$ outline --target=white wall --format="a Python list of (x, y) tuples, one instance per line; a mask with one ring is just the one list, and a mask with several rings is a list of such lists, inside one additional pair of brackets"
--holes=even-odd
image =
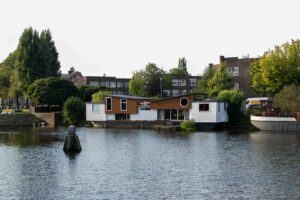
[(130, 120), (147, 120), (145, 121), (157, 120), (157, 110), (140, 110), (140, 109), (139, 107), (138, 114), (131, 114), (130, 116)]
[(107, 121), (111, 120), (115, 120), (115, 114), (108, 114), (107, 113), (106, 118)]
[[(195, 121), (196, 122), (200, 123), (200, 122), (204, 123), (208, 123), (227, 122), (228, 120), (228, 116), (226, 111), (224, 111), (224, 105), (226, 105), (222, 102), (219, 102), (220, 104), (220, 112), (218, 112), (218, 102), (194, 102), (192, 104), (192, 108), (190, 111), (190, 119)], [(199, 104), (209, 104), (209, 111), (199, 111)]]
[[(106, 121), (105, 106), (105, 104), (95, 103), (86, 103), (86, 120), (89, 121)], [(100, 107), (100, 112), (98, 113), (93, 113), (92, 110), (93, 105), (99, 105)]]

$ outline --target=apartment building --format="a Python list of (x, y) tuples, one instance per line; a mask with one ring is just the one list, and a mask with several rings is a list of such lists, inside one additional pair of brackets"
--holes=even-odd
[[(227, 69), (228, 74), (233, 77), (234, 87), (236, 89), (238, 89), (244, 92), (246, 97), (251, 97), (256, 96), (251, 88), (251, 78), (249, 72), (251, 64), (257, 60), (259, 58), (249, 58), (249, 56), (243, 57), (244, 58), (232, 57), (228, 57), (220, 56), (220, 60), (219, 63), (226, 63)], [(208, 65), (216, 68), (220, 65), (219, 64), (215, 65), (211, 64)]]
[(108, 88), (112, 91), (112, 94), (121, 95), (128, 95), (129, 93), (129, 83), (130, 79), (128, 78), (120, 78), (104, 76), (86, 76), (85, 79), (85, 85), (96, 86), (104, 86)]
[(194, 88), (197, 86), (197, 80), (201, 77), (199, 76), (193, 76), (186, 74), (188, 75), (174, 75), (172, 78), (172, 86), (169, 88), (164, 88), (162, 85), (163, 91), (163, 95), (166, 97), (175, 96), (179, 96), (192, 93)]

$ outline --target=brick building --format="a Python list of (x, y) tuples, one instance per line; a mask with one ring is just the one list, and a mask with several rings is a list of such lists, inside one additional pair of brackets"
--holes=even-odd
[[(249, 72), (250, 68), (250, 65), (258, 59), (259, 58), (253, 58), (245, 57), (241, 58), (235, 57), (228, 57), (220, 56), (220, 60), (219, 63), (226, 63), (228, 70), (229, 75), (233, 77), (234, 87), (235, 89), (239, 89), (244, 92), (246, 97), (251, 97), (255, 96), (253, 91), (251, 88), (251, 78)], [(215, 65), (211, 64), (208, 65), (215, 68), (216, 68), (220, 65), (219, 64)]]

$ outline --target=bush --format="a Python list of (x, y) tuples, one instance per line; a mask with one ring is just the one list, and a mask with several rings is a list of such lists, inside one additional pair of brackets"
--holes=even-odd
[(111, 95), (111, 91), (100, 91), (98, 92), (93, 94), (92, 97), (92, 102), (99, 102), (103, 100), (104, 100), (104, 99), (107, 95)]
[(78, 124), (84, 120), (85, 118), (85, 105), (80, 98), (76, 97), (69, 97), (65, 102), (63, 106), (63, 114), (65, 122), (69, 124)]
[(275, 96), (274, 101), (276, 106), (280, 108), (281, 111), (286, 112), (295, 112), (300, 111), (300, 85), (290, 85), (288, 86), (284, 86), (282, 90), (278, 93)]
[(180, 125), (181, 129), (185, 131), (195, 131), (196, 129), (196, 125), (194, 121), (190, 120), (185, 120), (187, 121), (183, 121)]
[(243, 115), (241, 109), (242, 103), (245, 98), (244, 93), (238, 90), (224, 90), (220, 92), (217, 98), (219, 101), (223, 101), (227, 103), (228, 103), (227, 109), (229, 120), (230, 123), (234, 125), (238, 124), (243, 117)]

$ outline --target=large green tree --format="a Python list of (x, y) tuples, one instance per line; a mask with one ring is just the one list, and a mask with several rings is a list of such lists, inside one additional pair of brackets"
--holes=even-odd
[(230, 77), (227, 71), (227, 67), (226, 63), (221, 63), (218, 67), (216, 71), (213, 75), (211, 79), (210, 78), (207, 84), (207, 90), (209, 95), (213, 97), (219, 96), (218, 95), (219, 93), (224, 90), (232, 89), (234, 85), (233, 82), (231, 75)]
[(173, 75), (186, 75), (188, 74), (187, 67), (187, 62), (185, 58), (183, 57), (184, 58), (179, 58), (178, 62), (178, 66), (171, 69), (170, 70), (170, 74)]
[(76, 86), (70, 81), (65, 79), (52, 77), (48, 77), (50, 78), (45, 78), (37, 80), (28, 87), (28, 91), (27, 92), (29, 97), (34, 103), (51, 105), (63, 105), (63, 104), (68, 97), (74, 96), (78, 96), (79, 92)]
[(283, 86), (293, 84), (300, 84), (300, 40), (292, 40), (290, 43), (288, 42), (280, 46), (275, 46), (273, 50), (268, 50), (258, 61), (253, 64), (250, 69), (250, 73), (252, 81), (252, 87), (258, 94), (263, 95), (273, 96), (283, 88)]
[(156, 66), (156, 64), (152, 63), (148, 63), (145, 68), (145, 69), (140, 70), (133, 73), (133, 76), (129, 84), (130, 93), (134, 95), (139, 95), (152, 97), (161, 95), (161, 89), (169, 87), (171, 82), (169, 77), (167, 73), (162, 69)]
[(206, 67), (202, 75), (197, 81), (197, 85), (195, 89), (195, 92), (200, 93), (208, 93), (208, 84), (209, 80), (213, 77), (214, 73), (214, 69), (212, 67), (208, 66), (209, 67)]
[(38, 31), (34, 30), (30, 27), (30, 28), (25, 29), (20, 38), (18, 46), (16, 52), (16, 61), (15, 65), (16, 73), (17, 78), (20, 89), (24, 92), (26, 92), (29, 85), (38, 79), (48, 77), (55, 77), (59, 76), (60, 72), (60, 64), (58, 60), (58, 54), (55, 45), (54, 41), (52, 39), (50, 31), (46, 30), (39, 34)]
[(280, 108), (281, 111), (288, 112), (295, 112), (300, 111), (300, 85), (290, 85), (288, 86), (284, 86), (282, 90), (278, 93), (275, 96), (274, 101), (276, 106)]

